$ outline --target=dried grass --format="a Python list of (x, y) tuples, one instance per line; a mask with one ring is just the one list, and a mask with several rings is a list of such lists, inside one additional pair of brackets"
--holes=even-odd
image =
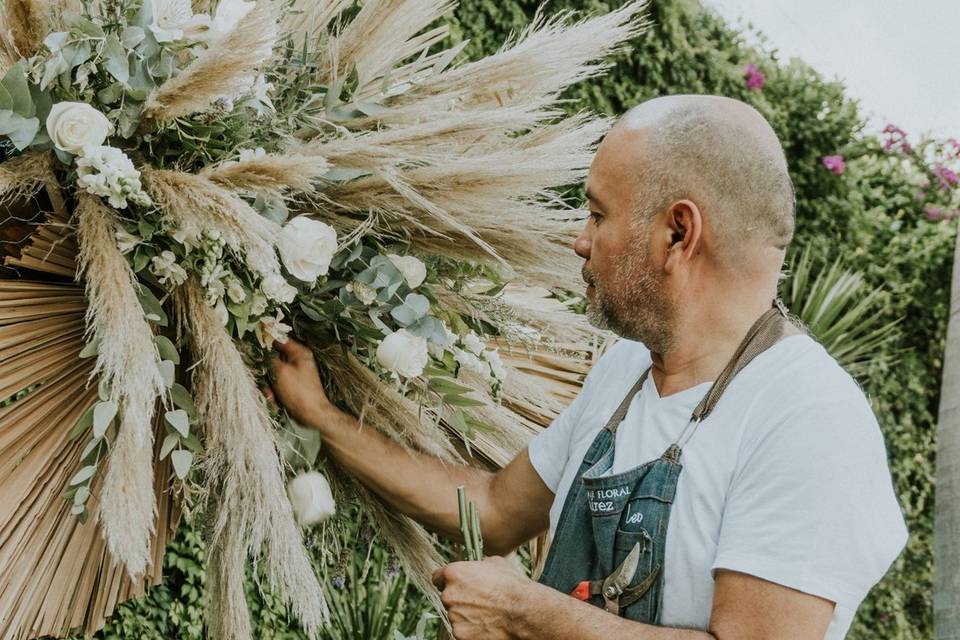
[(273, 154), (247, 160), (232, 161), (206, 168), (199, 174), (215, 184), (237, 191), (253, 190), (279, 196), (288, 190), (292, 190), (308, 194), (314, 193), (316, 189), (315, 181), (329, 171), (329, 165), (325, 159), (319, 156), (290, 153), (281, 155)]
[(247, 557), (265, 556), (268, 579), (280, 591), (309, 635), (315, 635), (328, 616), (328, 609), (286, 495), (283, 475), (272, 423), (263, 398), (242, 356), (210, 307), (206, 304), (203, 291), (192, 279), (177, 294), (177, 307), (187, 328), (196, 365), (193, 371), (193, 390), (200, 418), (205, 430), (205, 455), (202, 463), (211, 502), (208, 510), (212, 518), (209, 537), (211, 555), (208, 593), (212, 636), (216, 638), (243, 639), (252, 637), (243, 585)]
[(19, 58), (29, 58), (39, 50), (49, 30), (50, 5), (46, 0), (4, 0), (3, 9), (6, 38)]
[(39, 151), (29, 151), (21, 155), (17, 156), (0, 163), (0, 206), (7, 206), (11, 203), (31, 196), (46, 185), (55, 183), (56, 178), (53, 172), (53, 163), (54, 157), (52, 153)]
[(348, 7), (353, 4), (353, 0), (294, 0), (289, 12), (285, 14), (281, 27), (282, 32), (291, 37), (297, 46), (302, 46), (305, 40), (310, 44), (321, 37), (335, 17)]
[(231, 33), (202, 53), (179, 74), (169, 79), (151, 93), (145, 102), (142, 116), (146, 124), (152, 122), (163, 123), (206, 110), (219, 99), (236, 95), (237, 87), (248, 85), (256, 70), (270, 55), (277, 36), (278, 5), (274, 0), (261, 0), (237, 25)]
[(151, 423), (157, 398), (165, 386), (157, 364), (158, 358), (151, 328), (145, 319), (138, 299), (135, 275), (116, 245), (115, 236), (116, 226), (112, 211), (97, 198), (81, 194), (77, 208), (80, 272), (85, 279), (88, 300), (87, 323), (89, 336), (100, 343), (95, 371), (109, 386), (111, 399), (120, 407), (121, 423), (117, 438), (112, 446), (99, 511), (99, 518), (111, 553), (125, 564), (132, 578), (142, 575), (150, 560), (150, 542), (153, 534), (156, 509), (153, 487), (153, 432)]

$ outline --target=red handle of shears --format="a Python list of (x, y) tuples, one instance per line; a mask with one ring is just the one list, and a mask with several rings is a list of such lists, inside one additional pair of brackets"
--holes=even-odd
[(589, 601), (591, 597), (590, 588), (590, 581), (581, 581), (573, 590), (570, 595), (575, 598), (582, 601)]

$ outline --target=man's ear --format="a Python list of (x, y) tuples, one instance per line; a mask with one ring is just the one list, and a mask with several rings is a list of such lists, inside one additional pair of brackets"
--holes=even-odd
[(703, 229), (703, 219), (699, 207), (693, 202), (689, 200), (680, 200), (672, 204), (667, 213), (666, 220), (670, 233), (670, 245), (667, 251), (665, 267), (665, 271), (670, 272), (677, 268), (683, 263), (693, 259), (697, 252), (701, 241)]

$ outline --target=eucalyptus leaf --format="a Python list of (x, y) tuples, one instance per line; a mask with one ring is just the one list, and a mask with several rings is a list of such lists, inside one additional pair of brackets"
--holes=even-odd
[(83, 359), (95, 356), (99, 353), (99, 349), (101, 342), (101, 338), (95, 338), (86, 344), (79, 354), (79, 357)]
[(52, 52), (59, 50), (65, 43), (69, 36), (69, 32), (52, 32), (46, 36), (43, 42), (46, 47)]
[(161, 326), (165, 327), (168, 323), (167, 315), (163, 310), (160, 302), (152, 292), (146, 287), (141, 287), (138, 297), (145, 314), (156, 318), (155, 322)]
[(453, 406), (485, 406), (486, 402), (458, 394), (448, 394), (443, 396), (443, 401), (447, 404)]
[(172, 426), (181, 436), (185, 437), (189, 436), (189, 427), (190, 429), (189, 418), (187, 412), (181, 409), (169, 411), (164, 414), (165, 421)]
[(120, 39), (124, 47), (128, 49), (135, 49), (144, 39), (146, 34), (144, 28), (136, 25), (125, 27), (121, 33)]
[(165, 459), (175, 447), (179, 444), (180, 440), (177, 434), (168, 434), (163, 441), (160, 452), (160, 460)]
[(25, 62), (20, 62), (9, 69), (0, 82), (11, 96), (12, 100), (12, 110), (25, 118), (31, 118), (35, 113), (29, 87), (24, 68)]
[(106, 105), (111, 105), (119, 101), (124, 94), (124, 85), (120, 82), (115, 82), (97, 92), (97, 99), (102, 103)]
[(96, 470), (95, 465), (88, 465), (83, 468), (73, 476), (69, 483), (70, 486), (78, 485), (85, 482), (92, 477)]
[(190, 451), (184, 450), (177, 450), (172, 453), (171, 458), (174, 469), (177, 476), (181, 481), (185, 479), (189, 472), (193, 459), (193, 455)]
[(85, 519), (82, 517), (86, 510), (84, 504), (74, 504), (71, 508), (71, 514), (80, 518), (82, 522)]
[(186, 411), (191, 416), (196, 416), (196, 408), (190, 392), (181, 384), (175, 383), (169, 388), (174, 405)]
[(99, 448), (104, 441), (100, 438), (95, 438), (90, 440), (81, 453), (80, 459), (84, 460), (91, 454)]
[(180, 357), (176, 347), (170, 339), (162, 335), (156, 335), (154, 340), (162, 360), (167, 360), (171, 361), (175, 364), (180, 364)]
[(68, 439), (71, 441), (75, 439), (81, 435), (93, 425), (93, 416), (95, 405), (89, 407), (81, 417), (69, 434)]
[(405, 304), (401, 304), (391, 309), (390, 314), (401, 326), (406, 327), (414, 323), (419, 319), (415, 311)]
[(93, 434), (95, 438), (102, 438), (106, 432), (108, 427), (116, 416), (118, 411), (118, 407), (116, 403), (112, 401), (101, 401), (95, 405), (93, 415)]
[(58, 51), (44, 63), (43, 71), (40, 82), (40, 88), (45, 89), (49, 87), (61, 73), (68, 71), (70, 67), (66, 59), (62, 53)]
[(99, 39), (104, 37), (104, 33), (101, 27), (89, 19), (85, 17), (77, 15), (71, 15), (66, 21), (71, 30), (95, 39)]
[(192, 434), (187, 437), (181, 440), (181, 442), (192, 451), (198, 454), (203, 452), (203, 448), (202, 445), (195, 435)]
[(102, 53), (104, 58), (104, 68), (119, 82), (126, 83), (129, 78), (129, 63), (127, 51), (116, 35), (111, 34), (106, 39)]
[(429, 310), (429, 301), (425, 296), (415, 293), (409, 293), (404, 300), (404, 304), (414, 310), (418, 315), (420, 317), (424, 316)]
[(12, 97), (7, 89), (0, 83), (0, 110), (4, 111), (8, 111), (12, 112), (13, 105), (13, 101)]
[(334, 167), (325, 173), (322, 177), (322, 179), (333, 182), (345, 182), (372, 174), (372, 172), (365, 169), (345, 167)]
[(168, 388), (172, 387), (175, 381), (175, 363), (169, 360), (163, 360), (157, 365), (165, 385)]
[(105, 377), (101, 378), (98, 384), (98, 396), (101, 401), (108, 401), (112, 394), (112, 386), (109, 380)]
[(85, 486), (80, 486), (74, 494), (73, 497), (74, 507), (78, 506), (82, 507), (84, 503), (88, 500), (91, 494), (90, 489)]

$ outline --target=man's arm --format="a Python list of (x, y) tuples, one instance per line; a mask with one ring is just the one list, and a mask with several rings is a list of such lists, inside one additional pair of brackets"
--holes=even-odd
[(276, 346), (281, 356), (273, 362), (275, 378), (271, 391), (299, 423), (320, 431), (327, 449), (338, 463), (397, 510), (442, 535), (459, 538), (459, 513), (456, 489), (463, 484), (469, 498), (477, 503), (486, 549), (492, 553), (507, 553), (547, 529), (549, 511), (554, 496), (533, 467), (525, 450), (506, 467), (495, 473), (456, 464), (448, 464), (432, 456), (407, 450), (373, 428), (365, 427), (329, 402), (323, 390), (312, 352), (306, 346), (291, 340)]
[(831, 620), (834, 607), (833, 602), (746, 574), (728, 571), (717, 571), (710, 625), (706, 631), (652, 626), (631, 621), (527, 579), (503, 558), (488, 558), (481, 562), (460, 562), (449, 565), (436, 573), (433, 580), (443, 589), (442, 600), (448, 611), (455, 637), (459, 640), (628, 640), (822, 640)]

